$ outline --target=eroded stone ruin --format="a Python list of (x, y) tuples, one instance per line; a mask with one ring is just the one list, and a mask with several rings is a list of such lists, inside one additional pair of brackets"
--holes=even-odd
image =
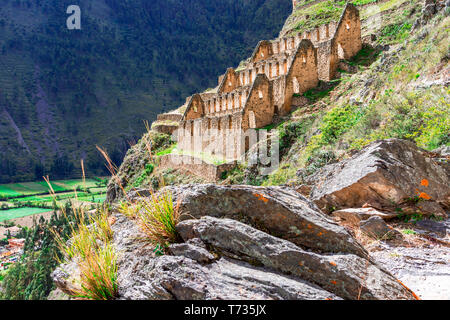
[(329, 81), (335, 78), (340, 60), (352, 58), (362, 47), (360, 14), (353, 4), (347, 4), (339, 21), (320, 26), (316, 29), (269, 41), (266, 40), (259, 42), (250, 59), (240, 65), (237, 69), (229, 68), (224, 75), (219, 77), (219, 86), (214, 90), (194, 95), (187, 98), (176, 135), (178, 142), (178, 149), (194, 155), (204, 153), (218, 156), (228, 160), (240, 159), (254, 143), (245, 134), (250, 129), (259, 129), (269, 125), (273, 122), (274, 117), (288, 114), (296, 103), (295, 98), (318, 85), (319, 80)]

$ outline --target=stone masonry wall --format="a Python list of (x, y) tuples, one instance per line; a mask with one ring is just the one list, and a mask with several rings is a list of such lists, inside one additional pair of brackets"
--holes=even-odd
[(347, 6), (342, 15), (334, 37), (338, 52), (339, 59), (349, 59), (359, 52), (362, 48), (361, 31), (361, 23), (360, 19), (359, 12), (355, 6), (351, 4)]
[(358, 10), (351, 4), (347, 4), (338, 22), (332, 22), (309, 31), (289, 37), (280, 38), (273, 41), (262, 41), (258, 43), (249, 62), (237, 71), (230, 67), (224, 75), (219, 77), (219, 85), (217, 90), (203, 95), (196, 94), (187, 101), (187, 107), (180, 124), (178, 135), (179, 148), (197, 153), (206, 153), (217, 156), (223, 156), (228, 159), (239, 159), (252, 145), (245, 136), (248, 129), (260, 129), (272, 123), (274, 115), (286, 115), (290, 110), (294, 95), (300, 95), (318, 85), (319, 80), (331, 81), (335, 76), (340, 59), (351, 59), (361, 48), (361, 24)]
[(292, 103), (292, 98), (294, 94), (301, 94), (310, 89), (317, 87), (319, 81), (317, 65), (318, 64), (317, 53), (311, 41), (303, 39), (300, 44), (295, 55), (286, 78), (285, 99), (283, 113), (289, 113)]

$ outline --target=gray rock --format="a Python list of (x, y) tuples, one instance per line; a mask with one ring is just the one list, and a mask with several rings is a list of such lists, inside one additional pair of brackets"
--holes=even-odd
[(367, 252), (347, 231), (321, 212), (316, 205), (292, 189), (284, 187), (223, 186), (217, 185), (186, 185), (188, 186), (166, 187), (173, 193), (175, 202), (179, 204), (181, 212), (181, 221), (204, 216), (211, 216), (221, 218), (229, 218), (243, 222), (270, 234), (290, 241), (298, 245), (317, 251), (334, 253), (338, 252), (353, 253), (363, 257), (367, 256)]
[(132, 285), (123, 286), (121, 283), (119, 290), (121, 294), (120, 299), (158, 299), (195, 300), (231, 300), (242, 299), (246, 300), (263, 299), (312, 300), (338, 299), (340, 298), (314, 285), (298, 279), (251, 265), (247, 263), (226, 258), (222, 258), (214, 263), (203, 266), (185, 257), (162, 256), (151, 261), (145, 270), (139, 269), (134, 276), (136, 282)]
[[(343, 254), (323, 255), (305, 251), (288, 241), (274, 237), (237, 221), (229, 219), (220, 219), (209, 217), (204, 217), (198, 220), (189, 220), (178, 224), (177, 228), (184, 240), (197, 237), (217, 250), (223, 255), (236, 259), (241, 259), (253, 264), (258, 264), (276, 271), (295, 276), (318, 285), (324, 289), (346, 299), (404, 299), (412, 298), (411, 294), (400, 285), (392, 275), (383, 271), (377, 266), (368, 260), (352, 254)], [(378, 280), (373, 282), (368, 278)]]
[(387, 247), (385, 249), (372, 252), (373, 258), (385, 268), (394, 274), (400, 281), (413, 290), (415, 294), (423, 300), (450, 300), (450, 251), (448, 247), (436, 245), (426, 246), (401, 246), (387, 242), (383, 244)]
[(168, 249), (171, 254), (177, 256), (184, 256), (191, 259), (201, 263), (209, 263), (215, 259), (215, 257), (205, 249), (188, 243), (184, 243), (180, 244), (174, 244), (170, 245)]
[(435, 153), (439, 154), (443, 157), (447, 157), (450, 156), (450, 146), (446, 146), (444, 145), (438, 148), (433, 150), (432, 152)]
[(65, 294), (70, 296), (74, 295), (81, 290), (80, 277), (80, 271), (77, 264), (76, 260), (59, 266), (51, 273), (51, 277), (55, 284), (57, 288), (58, 288)]
[(436, 7), (435, 3), (430, 3), (425, 6), (422, 11), (422, 18), (425, 22), (429, 20), (436, 12)]
[(350, 158), (335, 164), (325, 166), (320, 171), (304, 180), (308, 184), (313, 185), (310, 197), (322, 210), (328, 211), (332, 208), (338, 209), (363, 207), (368, 205), (386, 211), (394, 210), (407, 199), (417, 196), (419, 192), (425, 197), (446, 207), (450, 205), (450, 164), (442, 163), (425, 157), (415, 144), (409, 141), (397, 139), (389, 139), (374, 142)]
[(49, 297), (48, 295), (47, 300), (71, 300), (70, 296), (69, 296), (62, 291), (62, 290), (58, 288), (50, 292)]
[(368, 219), (373, 216), (378, 216), (383, 219), (386, 220), (392, 219), (397, 217), (397, 214), (381, 212), (373, 208), (350, 208), (339, 210), (333, 211), (332, 215), (341, 219), (353, 225), (359, 226), (360, 221)]
[(139, 188), (137, 189), (135, 188), (128, 192), (128, 194), (129, 200), (132, 201), (138, 200), (142, 197), (150, 197), (153, 191), (151, 188)]
[(438, 236), (443, 237), (447, 236), (449, 234), (448, 221), (445, 223), (441, 221), (437, 221), (426, 219), (422, 220), (420, 220), (416, 222), (416, 227), (432, 233), (436, 233)]
[(416, 203), (416, 207), (418, 208), (421, 213), (427, 216), (443, 217), (447, 217), (445, 211), (439, 204), (434, 201), (426, 201), (422, 200)]
[(360, 222), (360, 228), (365, 234), (377, 239), (388, 239), (392, 237), (398, 233), (394, 229), (390, 228), (382, 218), (378, 216), (373, 216), (366, 220)]

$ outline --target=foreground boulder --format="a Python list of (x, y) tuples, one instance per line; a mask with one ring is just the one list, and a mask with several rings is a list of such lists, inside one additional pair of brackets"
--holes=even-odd
[(168, 250), (171, 255), (155, 256), (150, 245), (142, 240), (143, 236), (130, 220), (117, 213), (114, 228), (114, 242), (121, 253), (119, 264), (119, 299), (312, 299), (316, 300), (345, 299), (414, 299), (414, 294), (400, 283), (390, 274), (371, 261), (366, 252), (345, 229), (333, 222), (310, 201), (291, 189), (279, 187), (223, 186), (211, 185), (189, 185), (166, 188), (172, 192), (182, 214), (177, 229), (183, 242), (169, 246)]
[(299, 246), (322, 252), (335, 253), (339, 252), (346, 253), (352, 253), (365, 258), (368, 254), (363, 247), (353, 239), (351, 235), (342, 227), (326, 216), (310, 201), (292, 189), (283, 187), (224, 186), (208, 184), (210, 185), (192, 185), (166, 188), (173, 193), (175, 202), (179, 202), (180, 209), (183, 214), (180, 220), (209, 216), (221, 218), (228, 218), (240, 221), (272, 235), (290, 241)]
[(142, 235), (125, 216), (116, 213), (116, 222), (113, 226), (114, 232), (114, 243), (120, 252), (118, 281), (119, 287), (118, 299), (133, 300), (168, 300), (172, 299), (193, 300), (227, 299), (326, 300), (353, 299), (413, 299), (414, 295), (391, 275), (370, 261), (352, 254), (320, 254), (306, 251), (290, 242), (273, 236), (235, 220), (209, 217), (187, 220), (178, 224), (177, 228), (185, 243), (172, 245), (170, 251), (174, 255), (154, 256), (151, 244), (142, 240)]
[(403, 299), (412, 298), (411, 294), (401, 286), (393, 276), (383, 271), (377, 266), (368, 260), (352, 254), (333, 254), (323, 255), (306, 251), (288, 241), (274, 237), (237, 221), (229, 219), (220, 219), (209, 217), (204, 217), (198, 220), (190, 220), (180, 223), (177, 228), (184, 240), (188, 240), (198, 238), (206, 244), (222, 254), (231, 258), (240, 259), (253, 264), (260, 265), (273, 270), (298, 277), (318, 285), (324, 289), (346, 299)]
[[(143, 300), (177, 299), (192, 300), (227, 299), (297, 299), (328, 300), (351, 299), (414, 299), (414, 294), (369, 258), (367, 253), (347, 231), (332, 221), (311, 202), (290, 188), (267, 188), (243, 186), (228, 187), (211, 185), (169, 187), (181, 211), (182, 221), (177, 224), (176, 228), (180, 236), (180, 243), (170, 245), (164, 255), (151, 244), (139, 228), (136, 221), (117, 212), (113, 216), (114, 223), (111, 227), (113, 232), (112, 244), (118, 253), (118, 299)], [(70, 293), (73, 280), (79, 272), (73, 270), (70, 275), (64, 271), (67, 265), (62, 265), (52, 275), (60, 291)]]
[(450, 207), (450, 165), (446, 162), (439, 162), (425, 156), (423, 151), (410, 141), (395, 139), (389, 139), (374, 142), (351, 158), (338, 163), (327, 165), (317, 173), (305, 179), (306, 183), (313, 186), (309, 196), (321, 209), (329, 212), (333, 209), (358, 208), (370, 206), (385, 211), (400, 212), (400, 208), (406, 212), (413, 211), (419, 211), (425, 214), (446, 217), (444, 209)]

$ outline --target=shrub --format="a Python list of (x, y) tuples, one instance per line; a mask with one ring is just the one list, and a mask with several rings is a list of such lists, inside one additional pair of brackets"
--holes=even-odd
[(81, 275), (81, 292), (77, 295), (81, 298), (93, 300), (110, 300), (115, 298), (117, 294), (117, 260), (115, 248), (110, 244), (106, 244), (106, 245), (96, 249), (91, 253), (86, 256), (85, 260), (79, 264)]
[(320, 143), (323, 145), (335, 142), (340, 136), (357, 123), (363, 114), (362, 110), (356, 106), (352, 105), (345, 105), (344, 107), (338, 107), (333, 109), (325, 115), (323, 119), (323, 123), (320, 129), (321, 131), (321, 138)]
[(154, 164), (151, 163), (147, 163), (145, 167), (143, 173), (137, 179), (134, 183), (133, 185), (134, 187), (138, 187), (142, 185), (146, 178), (150, 176), (153, 172), (154, 168)]

